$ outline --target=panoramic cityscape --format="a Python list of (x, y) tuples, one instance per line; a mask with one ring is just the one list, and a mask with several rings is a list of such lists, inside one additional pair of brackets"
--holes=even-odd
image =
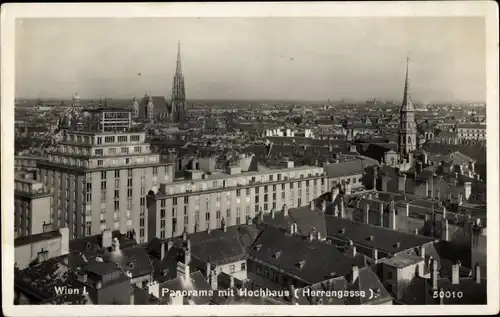
[[(115, 19), (19, 20), (16, 42), (14, 269), (14, 305), (485, 305), (487, 297), (486, 252), (486, 119), (484, 29), (481, 19), (406, 18), (383, 22), (360, 18), (331, 20), (271, 19), (178, 19)], [(453, 38), (463, 28), (475, 39)], [(380, 41), (360, 44), (370, 36), (379, 36)], [(329, 27), (346, 27), (335, 35)], [(167, 30), (159, 37), (148, 30)]]

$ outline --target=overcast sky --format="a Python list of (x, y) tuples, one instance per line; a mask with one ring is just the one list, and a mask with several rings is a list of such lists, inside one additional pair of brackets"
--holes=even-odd
[(483, 18), (417, 18), (188, 18), (94, 19), (17, 19), (16, 28), (16, 98), (70, 98), (75, 91), (83, 98), (96, 98), (103, 96), (114, 98), (129, 98), (142, 96), (151, 89), (153, 95), (170, 96), (175, 66), (177, 41), (181, 41), (182, 64), (188, 98), (324, 100), (345, 98), (362, 100), (371, 98), (400, 100), (403, 92), (406, 56), (410, 56), (410, 77), (413, 98), (422, 102), (463, 100), (468, 101), (485, 101), (485, 31)]

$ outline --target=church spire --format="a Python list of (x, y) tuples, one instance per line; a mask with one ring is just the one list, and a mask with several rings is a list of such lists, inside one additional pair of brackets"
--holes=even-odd
[(177, 60), (176, 70), (176, 74), (180, 74), (182, 73), (181, 64), (181, 60), (180, 45), (180, 41), (178, 41), (178, 45)]
[(406, 60), (406, 74), (404, 91), (403, 100), (401, 108), (402, 111), (413, 111), (413, 105), (411, 99), (410, 89), (409, 82), (409, 57), (407, 57)]

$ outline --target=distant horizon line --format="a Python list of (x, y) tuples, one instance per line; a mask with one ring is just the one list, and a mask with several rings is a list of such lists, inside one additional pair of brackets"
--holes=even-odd
[[(340, 98), (333, 99), (329, 98), (325, 99), (289, 99), (283, 98), (261, 99), (237, 98), (192, 98), (186, 99), (187, 102), (192, 101), (234, 101), (257, 102), (275, 102), (279, 101), (288, 102), (323, 102), (328, 103), (329, 101), (332, 103), (338, 102), (344, 100), (344, 102), (373, 102), (374, 100), (378, 102), (399, 102), (403, 99), (390, 99), (378, 98), (373, 98), (364, 99), (344, 98)], [(486, 103), (486, 101), (476, 100), (433, 100), (425, 102), (412, 99), (413, 103), (421, 104), (444, 103)], [(16, 97), (14, 101), (25, 100), (35, 100), (39, 99), (43, 101), (72, 101), (71, 97), (67, 98), (49, 97), (39, 98), (41, 97)], [(116, 98), (99, 96), (101, 97), (87, 98), (82, 98), (79, 100), (90, 101), (95, 101), (107, 99), (108, 100), (128, 100), (132, 101), (134, 97), (128, 98), (122, 97)], [(153, 94), (151, 96), (159, 97), (163, 97), (168, 100), (168, 96), (157, 96)]]

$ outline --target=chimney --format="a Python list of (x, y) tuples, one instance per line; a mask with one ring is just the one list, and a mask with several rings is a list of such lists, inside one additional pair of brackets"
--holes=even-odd
[(449, 226), (448, 221), (449, 220), (445, 219), (443, 221), (443, 227), (441, 240), (449, 241)]
[(310, 203), (310, 208), (311, 210), (315, 210), (315, 203), (313, 199)]
[(406, 173), (401, 173), (398, 178), (398, 190), (402, 192), (405, 192), (406, 188), (406, 177), (407, 179)]
[(416, 167), (416, 171), (419, 175), (421, 173), (423, 169), (423, 165), (422, 162), (418, 162)]
[(353, 283), (355, 283), (359, 276), (359, 270), (358, 266), (352, 266), (352, 271), (351, 278), (350, 282)]
[(475, 173), (475, 163), (474, 161), (470, 161), (469, 164), (469, 169), (473, 172), (471, 173)]
[(207, 262), (206, 265), (206, 273), (205, 273), (207, 280), (207, 281), (211, 282), (209, 281), (211, 274), (211, 266), (210, 262)]
[(456, 263), (452, 265), (452, 276), (451, 280), (452, 284), (459, 284), (459, 265), (460, 264)]
[(419, 254), (421, 258), (425, 260), (425, 248), (423, 245), (419, 247)]
[(225, 233), (226, 231), (227, 233), (227, 227), (226, 227), (224, 218), (222, 218), (221, 221), (221, 227)]
[(388, 178), (389, 178), (387, 174), (385, 172), (383, 175), (382, 173), (381, 186), (381, 191), (386, 192), (387, 192), (387, 188)]
[(381, 227), (385, 226), (384, 225), (383, 218), (384, 220), (384, 205), (385, 204), (381, 203), (379, 205), (379, 222)]
[(290, 298), (289, 296), (290, 300), (290, 303), (293, 305), (295, 305), (297, 301), (297, 298), (295, 294), (296, 294), (294, 285), (292, 284), (290, 284), (290, 292), (289, 290)]
[(283, 206), (283, 211), (284, 217), (287, 217), (288, 215), (288, 207), (285, 203)]
[(391, 201), (390, 211), (389, 218), (389, 225), (391, 230), (396, 230), (396, 212), (394, 204), (394, 201)]
[(191, 244), (190, 240), (187, 240), (186, 246), (185, 255), (184, 261), (187, 266), (191, 261), (191, 252), (190, 254), (191, 248)]
[(369, 211), (370, 207), (368, 201), (367, 204), (365, 206), (365, 223), (368, 224), (369, 224)]
[(347, 182), (345, 185), (345, 189), (344, 191), (345, 195), (350, 195), (352, 191), (352, 187), (350, 182)]
[(212, 290), (217, 290), (218, 288), (218, 281), (217, 276), (215, 270), (212, 270), (211, 273), (210, 278), (211, 286)]
[(373, 184), (372, 189), (376, 189), (377, 186), (376, 186), (378, 178), (378, 166), (373, 166), (373, 170), (372, 168), (373, 174)]
[(187, 284), (190, 280), (190, 269), (189, 265), (186, 264), (185, 266), (184, 275), (184, 280)]
[(109, 229), (105, 229), (102, 233), (102, 240), (101, 244), (102, 248), (108, 248), (112, 246), (112, 231)]
[(375, 262), (376, 264), (378, 260), (378, 249), (374, 249), (376, 248), (372, 249), (372, 258)]
[(174, 243), (173, 240), (169, 240), (167, 243), (167, 251), (168, 251), (172, 248)]
[(431, 272), (431, 276), (432, 290), (437, 290), (438, 288), (438, 264), (436, 259), (432, 259), (432, 261), (431, 266), (432, 264)]
[(480, 270), (480, 266), (478, 262), (476, 262), (476, 264), (474, 268), (474, 278), (476, 283), (479, 284), (481, 283), (481, 277)]
[(464, 196), (465, 200), (468, 200), (470, 198), (471, 192), (471, 182), (465, 182), (464, 185)]
[(165, 241), (162, 241), (161, 246), (161, 251), (160, 260), (163, 260), (165, 257)]
[(355, 257), (357, 253), (357, 250), (355, 245), (354, 245), (352, 240), (349, 240), (348, 250), (347, 250), (349, 255), (353, 257)]

